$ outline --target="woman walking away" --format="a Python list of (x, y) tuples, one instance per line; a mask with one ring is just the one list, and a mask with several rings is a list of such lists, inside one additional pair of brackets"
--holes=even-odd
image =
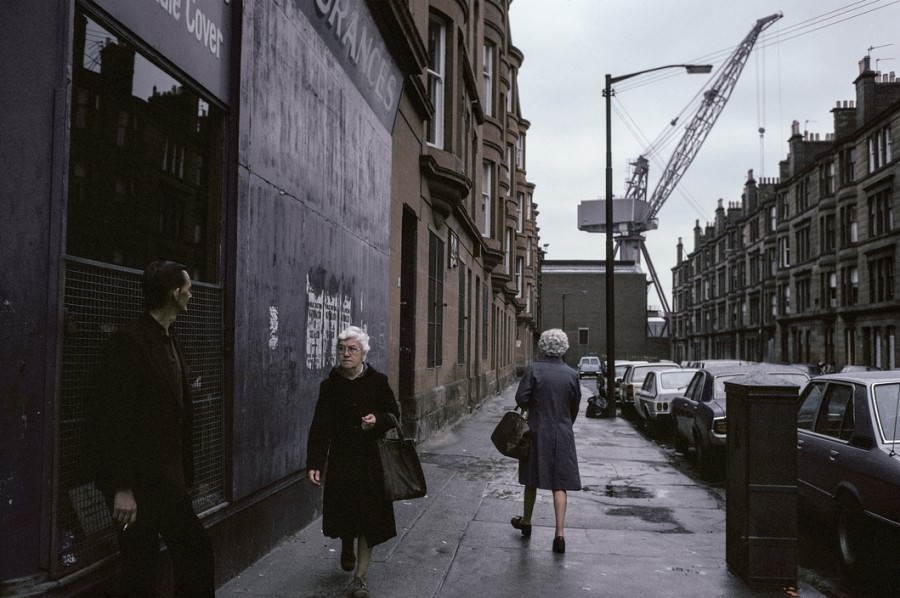
[(564, 530), (567, 502), (567, 490), (581, 490), (581, 484), (572, 425), (578, 414), (581, 395), (577, 372), (563, 362), (562, 357), (569, 347), (567, 335), (560, 328), (543, 331), (538, 342), (539, 358), (527, 366), (518, 387), (515, 399), (519, 407), (529, 410), (528, 421), (531, 432), (531, 445), (528, 458), (519, 461), (519, 483), (525, 485), (523, 515), (512, 518), (511, 523), (526, 538), (531, 537), (533, 512), (537, 489), (552, 490), (555, 515), (555, 535), (552, 545), (553, 553), (565, 553), (565, 535)]
[[(399, 409), (385, 375), (377, 371), (365, 361), (369, 348), (369, 337), (362, 329), (352, 326), (339, 333), (337, 348), (339, 363), (321, 384), (308, 442), (307, 478), (317, 486), (325, 479), (323, 503), (323, 533), (329, 537), (342, 539), (340, 565), (346, 571), (356, 570), (350, 593), (351, 598), (369, 598), (366, 580), (372, 547), (397, 535), (393, 504), (383, 497), (382, 469), (376, 441), (395, 424), (390, 415), (399, 416)], [(327, 474), (323, 475), (327, 459)]]

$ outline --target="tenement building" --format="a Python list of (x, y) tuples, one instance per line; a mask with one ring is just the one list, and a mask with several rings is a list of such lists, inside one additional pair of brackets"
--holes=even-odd
[(142, 313), (140, 274), (149, 261), (168, 258), (185, 264), (194, 283), (188, 308), (175, 325), (194, 392), (193, 442), (196, 470), (193, 506), (213, 538), (219, 585), (321, 513), (321, 493), (305, 480), (307, 437), (321, 382), (336, 362), (336, 335), (350, 324), (363, 327), (371, 337), (370, 365), (386, 373), (399, 400), (406, 433), (421, 439), (450, 424), (508, 383), (532, 357), (538, 309), (538, 214), (526, 168), (528, 122), (520, 108), (517, 79), (524, 57), (512, 42), (508, 0), (307, 0), (250, 2), (239, 0), (35, 0), (4, 4), (0, 29), (0, 67), (5, 93), (0, 94), (0, 206), (0, 409), (0, 595), (96, 595), (106, 593), (118, 567), (116, 533), (90, 472), (88, 420), (100, 350), (115, 328)]
[(822, 363), (839, 369), (846, 365), (861, 365), (886, 369), (897, 367), (896, 329), (900, 316), (895, 277), (895, 265), (900, 239), (894, 220), (898, 198), (897, 165), (892, 146), (893, 130), (900, 130), (900, 80), (872, 71), (869, 56), (861, 60), (854, 101), (839, 101), (833, 110), (834, 132), (823, 137), (802, 132), (796, 120), (792, 127), (788, 155), (780, 164), (780, 178), (755, 180), (751, 171), (745, 184), (741, 202), (719, 203), (713, 223), (694, 228), (694, 251), (686, 253), (680, 239), (673, 274), (674, 315), (674, 358), (681, 360), (724, 357), (798, 363)]

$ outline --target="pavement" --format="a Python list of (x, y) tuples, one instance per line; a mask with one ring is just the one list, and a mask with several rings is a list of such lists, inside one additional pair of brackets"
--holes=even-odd
[[(418, 445), (430, 492), (425, 498), (395, 503), (398, 537), (374, 548), (367, 581), (373, 598), (467, 598), (619, 596), (712, 597), (824, 596), (802, 580), (794, 587), (754, 589), (729, 570), (726, 561), (726, 516), (723, 492), (703, 486), (672, 467), (664, 450), (640, 434), (626, 419), (590, 419), (583, 417), (585, 400), (575, 430), (583, 490), (569, 493), (566, 527), (566, 554), (553, 554), (554, 518), (551, 492), (539, 490), (532, 537), (525, 540), (508, 522), (522, 510), (522, 488), (517, 482), (517, 461), (500, 455), (490, 442), (490, 434), (504, 412), (514, 406), (515, 386), (509, 386), (455, 426)], [(340, 542), (321, 534), (321, 520), (316, 520), (217, 590), (218, 598), (278, 597), (317, 598), (346, 596), (353, 576), (339, 567)]]

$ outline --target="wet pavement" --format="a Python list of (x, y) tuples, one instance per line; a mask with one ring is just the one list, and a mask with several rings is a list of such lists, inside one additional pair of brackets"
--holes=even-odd
[[(514, 385), (490, 399), (466, 420), (419, 446), (430, 490), (427, 497), (395, 504), (399, 536), (375, 548), (368, 581), (373, 598), (495, 598), (533, 596), (823, 596), (802, 579), (796, 587), (752, 589), (729, 570), (725, 561), (725, 491), (699, 483), (671, 465), (667, 449), (642, 436), (626, 419), (584, 419), (584, 404), (575, 428), (583, 491), (569, 493), (566, 534), (567, 550), (562, 556), (551, 551), (554, 515), (550, 491), (538, 491), (532, 538), (524, 540), (508, 521), (522, 511), (522, 488), (517, 482), (517, 462), (496, 452), (489, 436), (503, 412), (513, 407)], [(324, 537), (317, 519), (218, 590), (219, 598), (274, 597), (346, 597), (352, 575), (339, 569), (340, 541)]]

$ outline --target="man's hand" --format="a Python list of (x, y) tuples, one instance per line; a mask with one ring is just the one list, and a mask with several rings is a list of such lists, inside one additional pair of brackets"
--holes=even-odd
[(112, 519), (117, 523), (121, 525), (125, 529), (136, 521), (137, 513), (137, 506), (132, 489), (119, 489), (114, 496)]
[(363, 430), (369, 430), (375, 427), (376, 421), (376, 416), (371, 413), (366, 415), (361, 418), (361, 426)]
[(311, 469), (307, 471), (307, 477), (310, 482), (315, 485), (319, 486), (321, 482), (321, 474), (319, 470)]

